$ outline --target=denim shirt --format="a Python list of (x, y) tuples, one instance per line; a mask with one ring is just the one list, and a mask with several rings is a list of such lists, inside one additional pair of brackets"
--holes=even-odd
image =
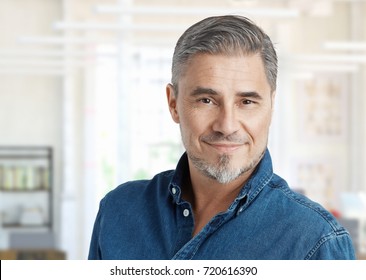
[(194, 226), (194, 217), (191, 204), (181, 198), (183, 177), (189, 175), (187, 154), (182, 156), (175, 171), (162, 172), (149, 180), (127, 182), (108, 193), (101, 201), (94, 227), (90, 246), (89, 259), (174, 259), (178, 260), (197, 259), (249, 259), (254, 260), (287, 259), (355, 259), (355, 254), (349, 234), (330, 213), (316, 203), (290, 189), (285, 181), (273, 173), (270, 155), (268, 149), (256, 170), (227, 210), (216, 215), (208, 223), (198, 234), (192, 237)]

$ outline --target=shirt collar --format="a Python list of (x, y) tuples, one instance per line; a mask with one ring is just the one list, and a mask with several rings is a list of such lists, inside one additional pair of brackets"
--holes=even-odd
[(252, 175), (243, 187), (238, 196), (237, 199), (241, 199), (247, 195), (247, 202), (252, 201), (269, 182), (272, 178), (273, 174), (273, 170), (271, 157), (268, 149), (267, 148), (263, 156)]
[(185, 152), (181, 157), (174, 172), (174, 173), (173, 177), (169, 186), (169, 190), (172, 196), (175, 203), (179, 203), (181, 200), (181, 187), (183, 186), (184, 178), (186, 178), (186, 176), (189, 176), (189, 166), (187, 153)]

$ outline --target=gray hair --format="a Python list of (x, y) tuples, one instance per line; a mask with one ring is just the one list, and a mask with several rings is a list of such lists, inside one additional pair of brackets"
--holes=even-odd
[(263, 61), (265, 69), (267, 80), (271, 88), (272, 93), (276, 89), (277, 71), (277, 55), (269, 36), (263, 32), (261, 28), (256, 25), (249, 19), (241, 16), (234, 16), (229, 15), (223, 16), (209, 17), (193, 25), (184, 32), (177, 42), (174, 52), (172, 66), (172, 84), (177, 95), (178, 91), (178, 82), (180, 77), (184, 72), (191, 58), (195, 55), (201, 53), (225, 55), (236, 55), (241, 54), (246, 55), (259, 53)]

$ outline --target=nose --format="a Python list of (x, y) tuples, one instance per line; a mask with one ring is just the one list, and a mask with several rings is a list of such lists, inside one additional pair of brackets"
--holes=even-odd
[(222, 133), (224, 135), (230, 135), (238, 131), (240, 127), (240, 122), (238, 118), (236, 110), (232, 107), (231, 106), (227, 106), (225, 107), (221, 107), (217, 114), (212, 127), (214, 131)]

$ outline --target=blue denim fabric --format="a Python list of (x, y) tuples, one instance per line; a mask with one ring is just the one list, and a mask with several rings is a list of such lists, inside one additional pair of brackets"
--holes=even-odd
[(192, 239), (194, 220), (191, 204), (181, 198), (181, 189), (184, 176), (189, 176), (187, 157), (185, 153), (180, 160), (175, 171), (168, 171), (158, 174), (151, 180), (129, 182), (121, 185), (109, 193), (102, 199), (95, 223), (89, 253), (89, 259), (235, 259), (267, 260), (272, 259), (356, 259), (349, 234), (336, 220), (332, 215), (319, 205), (290, 189), (285, 181), (273, 173), (270, 155), (268, 150), (255, 172), (226, 212), (219, 213)]

